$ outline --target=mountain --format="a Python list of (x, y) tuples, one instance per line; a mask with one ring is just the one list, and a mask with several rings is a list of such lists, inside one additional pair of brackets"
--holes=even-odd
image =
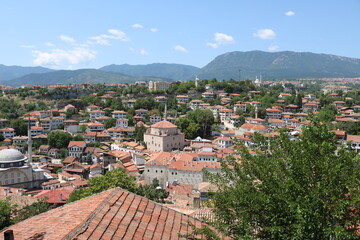
[(20, 77), (21, 77), (28, 74), (35, 73), (45, 73), (53, 71), (53, 70), (47, 68), (39, 67), (29, 67), (13, 66), (9, 66), (1, 65), (0, 63), (0, 81), (5, 81)]
[(149, 76), (154, 76), (163, 78), (167, 78), (175, 80), (185, 80), (194, 79), (196, 74), (200, 69), (196, 67), (188, 65), (176, 64), (156, 63), (145, 65), (131, 65), (127, 64), (119, 65), (110, 65), (100, 68), (100, 70), (110, 72), (116, 72), (124, 74), (138, 77)]
[(129, 83), (139, 81), (151, 80), (158, 81), (168, 81), (169, 79), (158, 78), (154, 77), (135, 77), (117, 73), (110, 72), (106, 72), (94, 69), (82, 69), (78, 70), (62, 70), (45, 73), (35, 73), (29, 74), (19, 78), (13, 79), (9, 81), (2, 81), (1, 84), (8, 86), (12, 86), (16, 87), (20, 86), (24, 84), (35, 85), (42, 85), (46, 86), (55, 84), (56, 83), (70, 84), (71, 83), (77, 83), (77, 84), (85, 82), (90, 83), (105, 83), (109, 84), (114, 83)]
[(204, 67), (197, 73), (201, 79), (216, 78), (220, 80), (225, 79), (239, 79), (239, 71), (240, 69), (241, 79), (253, 79), (261, 74), (264, 79), (302, 78), (339, 77), (360, 77), (360, 59), (351, 58), (325, 54), (318, 54), (307, 52), (293, 52), (289, 51), (279, 52), (271, 52), (255, 51), (243, 52), (237, 51), (227, 53), (220, 55)]

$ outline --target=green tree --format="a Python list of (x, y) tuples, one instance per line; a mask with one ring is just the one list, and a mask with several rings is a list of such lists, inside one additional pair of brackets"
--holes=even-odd
[(105, 122), (104, 126), (106, 129), (110, 128), (115, 127), (116, 123), (117, 120), (113, 118), (108, 118), (110, 119), (106, 119)]
[(10, 202), (5, 200), (0, 200), (0, 230), (1, 230), (6, 227), (12, 224), (11, 217), (11, 207), (12, 209)]
[(89, 189), (81, 189), (73, 192), (69, 197), (68, 202), (72, 202), (91, 195), (96, 194), (114, 187), (120, 187), (124, 189), (128, 190), (134, 193), (137, 187), (135, 183), (135, 178), (127, 175), (124, 169), (119, 168), (114, 170), (107, 172), (104, 176), (93, 178), (89, 180)]
[(79, 134), (77, 134), (77, 135), (73, 137), (73, 141), (85, 141), (85, 137), (83, 135)]
[(146, 129), (144, 125), (139, 125), (141, 126), (136, 125), (135, 127), (135, 131), (134, 136), (135, 140), (139, 141), (143, 141), (144, 137), (144, 133), (146, 132)]
[(266, 141), (262, 136), (256, 136), (254, 142), (255, 155), (250, 153), (244, 146), (238, 146), (241, 153), (241, 159), (230, 158), (222, 162), (223, 169), (222, 174), (207, 174), (210, 179), (218, 188), (218, 192), (214, 193), (210, 203), (214, 209), (215, 219), (214, 224), (234, 239), (358, 239), (353, 232), (349, 231), (349, 227), (359, 223), (360, 215), (355, 213), (360, 209), (359, 181), (360, 163), (359, 155), (348, 146), (338, 144), (335, 136), (327, 130), (325, 125), (315, 122), (304, 130), (302, 135), (296, 140), (290, 140), (285, 133)]
[(66, 148), (71, 140), (72, 140), (72, 135), (69, 133), (62, 131), (58, 130), (54, 130), (49, 133), (47, 138), (48, 140), (48, 144), (53, 147), (58, 148)]
[(24, 207), (20, 210), (19, 210), (17, 215), (14, 219), (15, 224), (16, 223), (24, 220), (31, 217), (50, 210), (56, 207), (55, 206), (55, 205), (48, 203), (45, 201), (40, 201)]
[(12, 129), (13, 127), (15, 131), (17, 136), (26, 136), (27, 134), (28, 126), (24, 121), (23, 119), (17, 118), (19, 119), (14, 119), (10, 121), (10, 126)]
[(327, 123), (327, 122), (334, 121), (336, 117), (337, 111), (335, 105), (331, 104), (324, 106), (319, 112), (317, 115), (320, 121)]

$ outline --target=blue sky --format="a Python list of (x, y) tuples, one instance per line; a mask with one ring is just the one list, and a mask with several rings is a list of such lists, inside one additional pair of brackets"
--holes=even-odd
[(0, 29), (1, 33), (0, 56), (0, 65), (41, 66), (58, 69), (96, 68), (111, 64), (124, 64), (177, 63), (203, 67), (217, 56), (226, 52), (259, 50), (266, 51), (301, 51), (333, 54), (342, 56), (360, 58), (360, 0), (331, 1), (327, 0), (278, 1), (260, 0), (141, 0), (108, 0), (104, 1), (86, 0), (0, 0)]

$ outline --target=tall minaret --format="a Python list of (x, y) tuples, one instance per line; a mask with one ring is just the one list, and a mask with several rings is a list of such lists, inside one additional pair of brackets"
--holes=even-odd
[(165, 103), (164, 116), (164, 121), (167, 121), (167, 103)]
[(32, 161), (32, 144), (31, 131), (30, 116), (28, 119), (28, 164), (31, 165)]
[(195, 81), (195, 87), (197, 88), (198, 87), (198, 83), (200, 79), (196, 76)]

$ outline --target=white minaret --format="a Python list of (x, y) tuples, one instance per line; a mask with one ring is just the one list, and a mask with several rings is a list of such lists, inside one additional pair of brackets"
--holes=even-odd
[(32, 161), (32, 144), (31, 131), (30, 116), (28, 119), (28, 164), (31, 165)]
[(195, 81), (195, 87), (197, 88), (198, 87), (198, 83), (200, 79), (196, 76)]
[(164, 116), (164, 121), (167, 121), (167, 103), (165, 103)]

